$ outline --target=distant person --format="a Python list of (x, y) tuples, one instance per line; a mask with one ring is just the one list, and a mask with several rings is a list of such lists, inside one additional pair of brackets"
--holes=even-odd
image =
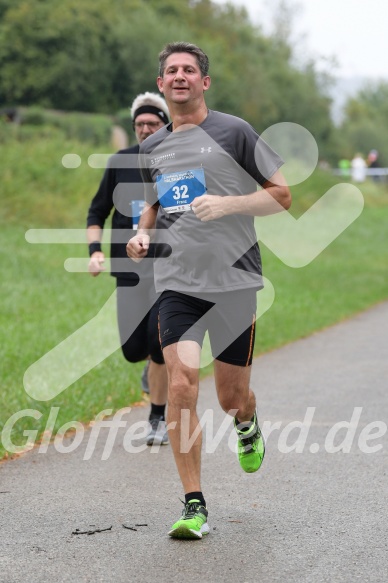
[(367, 170), (367, 164), (361, 153), (356, 153), (351, 162), (351, 177), (353, 181), (358, 183), (362, 183), (366, 180)]
[[(378, 159), (379, 157), (379, 153), (376, 149), (372, 149), (369, 153), (367, 157), (367, 164), (370, 169), (376, 169), (380, 168), (380, 164)], [(372, 179), (376, 182), (380, 181), (380, 176), (377, 174), (372, 174)]]
[(372, 149), (368, 154), (367, 158), (367, 162), (368, 166), (373, 168), (377, 168), (379, 167), (378, 156), (379, 158), (379, 153), (376, 149)]
[[(117, 317), (123, 355), (131, 363), (149, 359), (143, 372), (142, 379), (143, 391), (149, 386), (151, 409), (149, 417), (150, 431), (147, 440), (148, 445), (168, 443), (165, 418), (165, 411), (167, 395), (167, 376), (158, 335), (158, 309), (157, 298), (154, 286), (152, 261), (146, 261), (136, 270), (139, 276), (133, 272), (133, 263), (126, 257), (126, 241), (135, 234), (141, 208), (144, 203), (143, 183), (137, 165), (139, 146), (145, 139), (169, 122), (168, 108), (163, 98), (155, 93), (146, 92), (137, 96), (131, 107), (133, 126), (138, 144), (129, 148), (118, 151), (109, 161), (97, 192), (92, 200), (87, 217), (87, 237), (90, 257), (89, 270), (92, 276), (98, 276), (104, 269), (105, 256), (101, 247), (102, 234), (105, 223), (113, 208), (111, 247), (111, 275), (116, 278), (117, 292)], [(149, 280), (149, 297), (144, 297), (144, 293), (138, 293), (133, 289), (139, 281), (139, 277)], [(131, 333), (135, 326), (133, 322), (142, 311), (146, 315), (138, 327)], [(127, 266), (127, 270), (123, 269), (123, 261)], [(147, 311), (150, 304), (153, 308)]]

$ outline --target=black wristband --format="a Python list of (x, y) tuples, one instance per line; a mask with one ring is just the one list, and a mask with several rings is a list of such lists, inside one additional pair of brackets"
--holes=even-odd
[(102, 251), (101, 244), (99, 241), (95, 241), (89, 244), (89, 255), (91, 256), (96, 252), (100, 252)]

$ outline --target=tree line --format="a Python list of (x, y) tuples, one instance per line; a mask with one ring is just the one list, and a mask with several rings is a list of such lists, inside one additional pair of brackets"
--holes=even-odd
[[(156, 90), (157, 55), (166, 43), (175, 40), (186, 40), (199, 45), (209, 55), (213, 85), (206, 98), (209, 107), (243, 117), (260, 132), (274, 123), (289, 121), (301, 124), (313, 134), (319, 145), (321, 156), (329, 160), (345, 155), (345, 150), (353, 148), (352, 143), (359, 144), (366, 132), (370, 141), (375, 142), (374, 129), (388, 114), (386, 104), (388, 85), (349, 103), (343, 129), (335, 128), (330, 115), (331, 100), (328, 94), (328, 76), (318, 73), (314, 61), (296, 64), (288, 36), (281, 24), (287, 21), (287, 4), (281, 3), (283, 13), (278, 17), (279, 27), (270, 35), (264, 33), (260, 27), (251, 23), (245, 9), (228, 4), (219, 6), (210, 0), (76, 0), (0, 0), (0, 106), (35, 105), (51, 109), (111, 114), (128, 107), (136, 94), (148, 90)], [(369, 114), (370, 101), (375, 102), (373, 119)]]

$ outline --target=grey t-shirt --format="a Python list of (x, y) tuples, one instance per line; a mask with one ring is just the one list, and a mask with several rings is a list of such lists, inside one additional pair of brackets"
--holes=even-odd
[(254, 217), (238, 214), (226, 216), (209, 222), (202, 222), (194, 214), (189, 205), (193, 198), (205, 193), (224, 196), (249, 194), (257, 191), (257, 184), (263, 185), (283, 163), (282, 159), (265, 143), (247, 122), (234, 116), (210, 110), (203, 123), (180, 131), (171, 132), (171, 123), (149, 137), (140, 146), (140, 169), (145, 186), (145, 198), (150, 205), (159, 204), (157, 217), (155, 242), (169, 243), (172, 250), (169, 256), (156, 259), (154, 265), (155, 285), (158, 293), (167, 289), (185, 293), (196, 292), (217, 292), (251, 288), (259, 289), (263, 286), (260, 253), (254, 226)]

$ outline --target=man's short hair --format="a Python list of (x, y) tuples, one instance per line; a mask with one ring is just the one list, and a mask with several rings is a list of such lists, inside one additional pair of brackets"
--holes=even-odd
[(209, 60), (206, 54), (197, 46), (193, 44), (181, 41), (177, 42), (168, 43), (160, 53), (159, 56), (159, 77), (163, 77), (165, 66), (166, 61), (169, 56), (175, 53), (189, 53), (194, 55), (196, 59), (201, 72), (201, 76), (203, 77), (208, 75), (209, 67)]

